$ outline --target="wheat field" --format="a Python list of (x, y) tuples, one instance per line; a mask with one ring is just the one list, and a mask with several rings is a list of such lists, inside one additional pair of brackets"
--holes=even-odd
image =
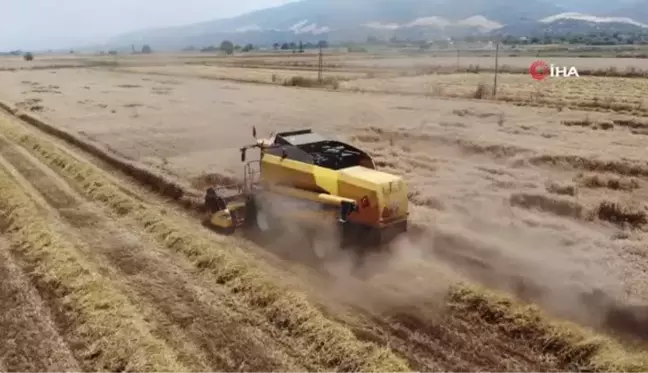
[[(184, 55), (142, 59), (129, 57), (129, 66), (58, 67), (0, 72), (0, 103), (0, 251), (4, 315), (0, 324), (11, 333), (0, 339), (0, 368), (6, 370), (253, 371), (451, 371), (572, 371), (642, 371), (648, 369), (645, 351), (648, 293), (646, 273), (646, 211), (645, 120), (628, 112), (594, 112), (588, 106), (522, 107), (503, 101), (465, 99), (482, 81), (479, 74), (456, 74), (418, 77), (368, 78), (365, 72), (350, 71), (337, 89), (306, 89), (272, 81), (272, 74), (288, 79), (301, 71), (196, 65), (159, 66), (162, 59), (181, 61)], [(413, 232), (393, 244), (388, 253), (369, 259), (364, 277), (355, 276), (345, 255), (317, 267), (302, 258), (299, 245), (260, 245), (241, 236), (222, 236), (201, 227), (198, 207), (205, 186), (213, 182), (237, 182), (242, 174), (238, 148), (251, 141), (252, 125), (261, 133), (306, 127), (355, 144), (373, 155), (379, 168), (402, 176), (409, 182)], [(545, 82), (545, 99), (584, 101), (596, 96), (595, 88), (616, 93), (614, 102), (639, 103), (642, 79), (611, 78), (602, 88), (600, 77), (586, 77), (582, 82)], [(514, 98), (533, 88), (523, 75), (502, 75), (502, 91)], [(445, 87), (434, 94), (417, 91), (417, 80)]]
[[(648, 100), (644, 93), (648, 88), (648, 80), (644, 79), (613, 77), (597, 77), (587, 76), (563, 78), (548, 78), (542, 81), (537, 81), (524, 74), (498, 74), (496, 99), (513, 103), (564, 108), (612, 111), (644, 116), (648, 114)], [(465, 74), (446, 74), (380, 79), (359, 79), (341, 83), (341, 89), (368, 92), (380, 92), (434, 96), (484, 99), (493, 98), (494, 74)]]

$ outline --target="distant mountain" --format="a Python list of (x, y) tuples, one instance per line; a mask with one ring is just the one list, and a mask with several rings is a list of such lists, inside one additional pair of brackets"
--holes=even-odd
[(608, 34), (617, 33), (632, 33), (636, 34), (648, 32), (647, 26), (638, 26), (633, 23), (609, 21), (605, 22), (593, 22), (567, 18), (556, 18), (555, 20), (544, 22), (530, 22), (507, 25), (493, 32), (495, 34), (517, 37), (536, 37), (553, 36), (576, 35), (583, 35), (600, 32), (604, 29)]
[(473, 29), (485, 32), (525, 17), (537, 19), (560, 13), (563, 9), (541, 0), (529, 0), (522, 3), (509, 0), (465, 0), (460, 3), (453, 0), (303, 0), (277, 7), (260, 10), (232, 18), (199, 23), (187, 26), (145, 30), (121, 35), (108, 42), (114, 45), (129, 45), (133, 43), (145, 43), (175, 47), (191, 44), (218, 43), (220, 38), (262, 40), (269, 42), (298, 39), (324, 39), (332, 41), (349, 41), (365, 39), (367, 35), (408, 33), (412, 31), (438, 37), (444, 37), (448, 28), (451, 33)]
[(492, 31), (493, 34), (520, 37), (536, 37), (570, 35), (584, 35), (603, 32), (604, 31), (608, 34), (620, 33), (623, 34), (648, 34), (648, 25), (627, 17), (599, 17), (587, 14), (567, 12), (555, 15), (536, 21), (532, 21), (513, 23)]
[(129, 46), (133, 44), (150, 44), (156, 49), (179, 49), (190, 45), (199, 46), (218, 45), (224, 38), (239, 44), (249, 43), (267, 45), (277, 42), (295, 41), (312, 42), (324, 40), (334, 43), (348, 41), (365, 41), (368, 37), (425, 40), (471, 35), (487, 34), (495, 32), (519, 34), (525, 32), (539, 33), (548, 31), (568, 29), (575, 33), (598, 29), (632, 29), (648, 22), (648, 0), (618, 0), (614, 2), (599, 0), (528, 0), (523, 2), (511, 0), (304, 0), (277, 7), (260, 10), (235, 17), (177, 27), (144, 30), (116, 36), (107, 43), (112, 46)]
[(647, 24), (639, 22), (631, 18), (622, 16), (623, 17), (602, 17), (579, 13), (562, 13), (548, 17), (541, 20), (539, 22), (549, 25), (555, 22), (564, 20), (581, 21), (587, 23), (597, 24), (601, 25), (626, 24), (642, 28), (648, 28)]

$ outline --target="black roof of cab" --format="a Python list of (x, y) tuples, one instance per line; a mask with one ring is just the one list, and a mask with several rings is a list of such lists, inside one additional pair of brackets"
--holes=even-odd
[(327, 141), (330, 140), (317, 133), (315, 133), (310, 129), (306, 129), (304, 130), (300, 130), (285, 132), (277, 133), (275, 143), (282, 144), (287, 144), (297, 146)]
[(278, 156), (284, 156), (290, 159), (335, 170), (360, 165), (371, 168), (375, 167), (371, 158), (367, 153), (349, 144), (326, 138), (308, 129), (277, 133), (274, 143), (277, 147), (272, 147), (267, 150), (268, 153)]

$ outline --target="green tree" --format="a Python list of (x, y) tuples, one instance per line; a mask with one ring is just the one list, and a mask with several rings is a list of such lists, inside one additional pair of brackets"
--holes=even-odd
[(225, 53), (229, 55), (233, 54), (235, 48), (234, 44), (230, 41), (226, 40), (222, 42), (220, 46), (220, 50), (224, 51)]
[(33, 54), (29, 52), (26, 52), (23, 56), (24, 60), (27, 61), (32, 61), (34, 58)]
[(242, 49), (243, 52), (248, 52), (253, 50), (254, 48), (255, 47), (251, 44), (246, 44)]
[(148, 54), (152, 53), (152, 51), (151, 47), (147, 44), (144, 44), (141, 50), (142, 55), (143, 54)]

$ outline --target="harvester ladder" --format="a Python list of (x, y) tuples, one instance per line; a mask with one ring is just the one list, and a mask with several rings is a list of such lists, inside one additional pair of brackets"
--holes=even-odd
[(244, 169), (244, 187), (246, 192), (252, 192), (255, 186), (260, 184), (261, 171), (260, 164), (260, 160), (253, 160), (255, 161), (250, 161), (245, 164)]

